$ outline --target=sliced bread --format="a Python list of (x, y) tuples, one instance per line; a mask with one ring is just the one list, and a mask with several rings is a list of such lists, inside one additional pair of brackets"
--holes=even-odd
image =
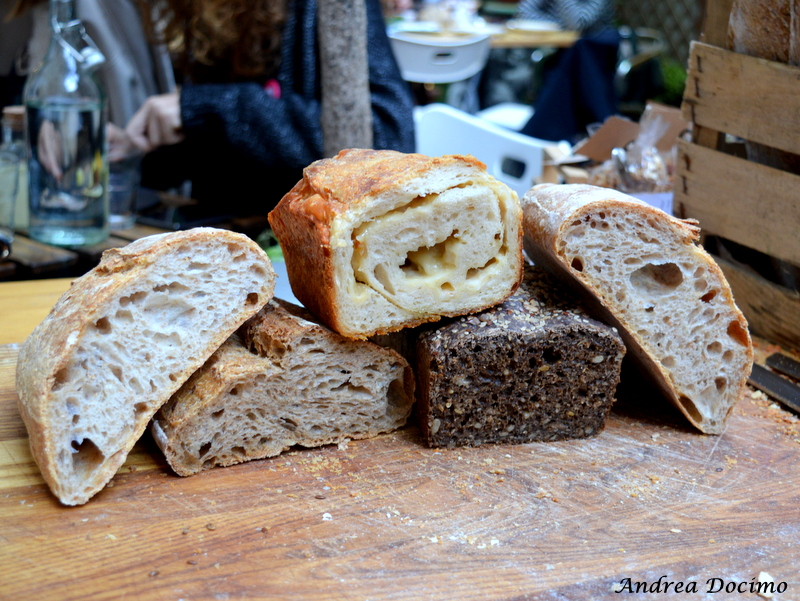
[(348, 340), (314, 321), (306, 311), (289, 303), (273, 300), (239, 332), (240, 336), (232, 336), (157, 414), (152, 423), (153, 436), (176, 473), (186, 476), (217, 466), (227, 466), (250, 460), (274, 456), (295, 445), (314, 447), (349, 439), (363, 439), (396, 429), (404, 424), (410, 412), (414, 396), (413, 374), (407, 362), (395, 352), (366, 341)]
[(106, 251), (97, 267), (76, 281), (24, 343), (19, 354), (16, 382), (20, 411), (27, 428), (33, 455), (53, 493), (66, 505), (83, 504), (111, 479), (159, 407), (182, 385), (241, 324), (257, 312), (272, 297), (275, 276), (267, 255), (251, 240), (240, 234), (209, 228), (198, 229), (143, 238), (123, 248)]
[(599, 317), (619, 328), (631, 355), (668, 397), (699, 430), (708, 433), (722, 433), (728, 413), (744, 391), (753, 360), (752, 345), (745, 318), (735, 304), (728, 282), (712, 258), (698, 245), (699, 231), (696, 222), (680, 220), (620, 192), (586, 185), (543, 185), (532, 188), (523, 199), (525, 252), (538, 265), (546, 268), (588, 294)]
[(268, 216), (282, 247), (293, 292), (299, 301), (333, 329), (348, 338), (363, 338), (452, 316), (478, 311), (503, 301), (518, 287), (522, 272), (521, 215), (517, 194), (488, 174), (484, 165), (470, 156), (431, 157), (390, 151), (348, 150), (331, 159), (317, 161), (305, 169), (303, 178)]

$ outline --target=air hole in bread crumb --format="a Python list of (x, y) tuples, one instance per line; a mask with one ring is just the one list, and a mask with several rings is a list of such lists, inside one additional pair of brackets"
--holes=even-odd
[(722, 353), (722, 345), (719, 341), (715, 341), (707, 345), (707, 350), (709, 354), (716, 355)]
[(85, 438), (80, 442), (73, 440), (71, 444), (72, 450), (72, 459), (73, 471), (77, 474), (83, 477), (88, 476), (97, 466), (103, 462), (104, 458), (103, 454), (92, 440), (88, 438)]
[(56, 372), (51, 390), (56, 391), (63, 387), (70, 379), (70, 373), (69, 366), (66, 366), (60, 370)]
[(708, 284), (706, 280), (701, 278), (702, 279), (697, 279), (695, 282), (694, 287), (696, 291), (700, 292), (706, 289)]
[(146, 297), (148, 293), (144, 291), (140, 291), (128, 296), (120, 298), (119, 303), (121, 307), (125, 307), (131, 304), (136, 304)]
[(668, 356), (663, 358), (661, 362), (664, 367), (671, 368), (675, 366), (675, 358), (671, 356)]
[(455, 290), (454, 286), (449, 282), (446, 282), (440, 285), (441, 289), (446, 292), (454, 292)]
[(112, 327), (108, 318), (104, 316), (94, 323), (94, 326), (101, 334), (106, 335), (112, 332)]
[(236, 455), (242, 456), (246, 456), (246, 452), (243, 446), (235, 446), (231, 448), (231, 452)]
[(139, 402), (134, 405), (135, 416), (136, 414), (137, 418), (139, 416), (147, 411), (147, 403), (143, 402)]
[(258, 420), (256, 414), (252, 411), (248, 411), (246, 414), (246, 416), (249, 420), (254, 421)]
[(727, 381), (726, 378), (722, 377), (717, 377), (714, 381), (717, 390), (721, 392), (724, 391), (727, 385)]
[(702, 416), (693, 402), (686, 395), (681, 395), (679, 398), (679, 402), (693, 420), (698, 423), (704, 422)]
[(562, 355), (557, 349), (551, 348), (546, 348), (543, 354), (543, 360), (547, 363), (551, 364), (556, 363), (562, 359)]
[(748, 334), (746, 329), (742, 325), (739, 321), (733, 321), (729, 323), (727, 330), (728, 335), (741, 345), (746, 347), (748, 344)]
[(74, 414), (71, 421), (73, 425), (78, 425), (78, 424), (80, 420), (80, 415), (78, 414)]
[(246, 300), (246, 305), (252, 305), (257, 303), (259, 299), (259, 295), (254, 292), (252, 292), (247, 295)]
[(717, 295), (717, 291), (715, 290), (710, 290), (710, 291), (703, 295), (700, 300), (706, 303), (708, 303)]
[(123, 382), (123, 375), (121, 367), (114, 365), (110, 366), (110, 368), (111, 372), (118, 381)]
[(582, 272), (583, 270), (583, 264), (581, 260), (581, 259), (576, 257), (572, 259), (571, 266), (575, 271)]
[(211, 442), (207, 442), (202, 445), (201, 446), (199, 450), (199, 457), (201, 458), (209, 452), (211, 448), (212, 444)]
[(238, 387), (234, 386), (229, 392), (229, 394), (233, 396), (237, 396), (239, 394), (239, 390)]
[(735, 356), (735, 355), (734, 351), (730, 350), (728, 350), (723, 353), (722, 357), (723, 361), (728, 362), (734, 361), (733, 360)]
[(216, 420), (220, 418), (221, 418), (224, 413), (224, 408), (217, 411), (211, 413), (211, 417)]
[(657, 296), (669, 293), (680, 285), (683, 281), (683, 274), (679, 267), (674, 263), (657, 264), (650, 263), (638, 269), (631, 274), (630, 279), (631, 284), (641, 292), (647, 293), (652, 296)]

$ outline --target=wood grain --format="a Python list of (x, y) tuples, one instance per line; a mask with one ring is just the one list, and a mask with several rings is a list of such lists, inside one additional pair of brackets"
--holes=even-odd
[(0, 330), (0, 344), (19, 343), (23, 342), (38, 323), (44, 319), (60, 296), (68, 289), (72, 280), (71, 278), (48, 279), (14, 282), (7, 282), (0, 284), (0, 319), (2, 323)]
[(714, 257), (715, 261), (720, 265), (732, 289), (737, 304), (745, 315), (751, 331), (767, 339), (790, 348), (800, 350), (800, 294), (774, 284), (754, 273), (719, 257)]
[(800, 68), (740, 54), (698, 42), (692, 42), (687, 80), (682, 107), (683, 117), (698, 125), (729, 134), (795, 154), (800, 154), (800, 138), (795, 134), (800, 128)]
[(694, 433), (677, 414), (644, 391), (629, 408), (614, 411), (604, 432), (590, 440), (438, 451), (422, 447), (414, 427), (374, 439), (318, 449), (293, 451), (273, 459), (213, 470), (185, 479), (172, 475), (149, 437), (139, 442), (110, 485), (83, 507), (61, 507), (41, 481), (28, 451), (9, 378), (17, 350), (0, 346), (0, 596), (10, 599), (111, 600), (209, 599), (334, 600), (348, 599), (427, 600), (620, 599), (611, 589), (624, 578), (652, 581), (665, 574), (672, 580), (696, 581), (703, 591), (707, 578), (748, 581), (764, 570), (789, 587), (779, 599), (797, 598), (800, 588), (795, 554), (800, 541), (800, 439), (796, 419), (762, 399), (746, 398), (736, 407), (724, 435), (712, 437)]
[(800, 187), (800, 176), (755, 163), (681, 140), (678, 145), (679, 152), (674, 199), (677, 215), (697, 219), (705, 232), (716, 234), (781, 259), (800, 263), (800, 204), (797, 200)]

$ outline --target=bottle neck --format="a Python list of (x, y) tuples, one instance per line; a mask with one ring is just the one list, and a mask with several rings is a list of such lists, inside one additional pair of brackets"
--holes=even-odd
[(51, 25), (54, 31), (58, 33), (67, 25), (71, 22), (75, 20), (75, 4), (74, 0), (50, 0), (50, 15)]

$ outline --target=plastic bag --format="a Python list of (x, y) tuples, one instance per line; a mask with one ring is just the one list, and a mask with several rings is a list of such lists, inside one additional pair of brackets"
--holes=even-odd
[(606, 161), (590, 173), (589, 183), (600, 186), (609, 187), (628, 193), (668, 192), (672, 190), (672, 184), (666, 162), (655, 146), (669, 128), (669, 124), (648, 107), (644, 112), (640, 120), (640, 129), (637, 137), (624, 148), (613, 148), (611, 159)]

